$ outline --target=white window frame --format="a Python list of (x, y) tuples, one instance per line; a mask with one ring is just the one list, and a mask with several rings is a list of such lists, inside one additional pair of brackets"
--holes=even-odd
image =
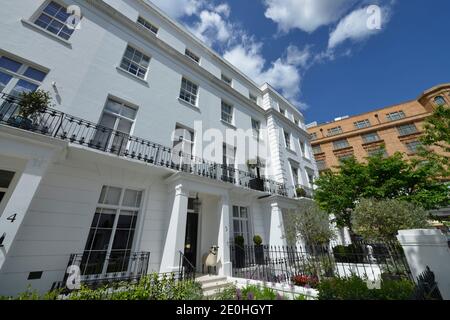
[[(62, 1), (56, 0), (47, 0), (42, 4), (34, 14), (30, 17), (29, 22), (34, 26), (64, 41), (69, 41), (75, 32), (75, 29), (68, 29), (72, 31), (67, 40), (65, 37), (60, 36), (61, 31), (63, 30), (65, 25), (67, 27), (67, 20), (65, 21), (60, 20), (60, 19), (50, 15), (43, 11), (53, 2), (60, 6), (67, 11), (68, 7)], [(56, 21), (64, 25), (56, 34), (48, 30), (49, 23), (45, 28), (41, 26), (36, 23), (42, 14), (43, 14), (50, 18), (51, 22)], [(84, 17), (80, 16), (80, 21)]]
[[(234, 109), (233, 105), (223, 100), (221, 102), (221, 120), (226, 123), (232, 125), (233, 125), (234, 121)], [(226, 109), (229, 108), (229, 113)]]
[(154, 34), (157, 35), (159, 31), (159, 28), (152, 23), (148, 21), (148, 20), (141, 16), (139, 16), (136, 23), (141, 26), (148, 30)]
[(4, 193), (3, 197), (0, 201), (0, 217), (3, 213), (10, 196), (15, 188), (16, 182), (18, 178), (19, 174), (20, 175), (16, 169), (0, 167), (0, 170), (13, 173), (13, 175), (7, 187), (5, 188), (0, 187), (0, 192)]
[[(198, 103), (199, 89), (199, 85), (198, 85), (190, 80), (186, 77), (182, 77), (180, 91), (179, 95), (179, 99), (186, 103), (195, 107), (197, 107)], [(188, 88), (184, 88), (182, 84), (186, 83), (186, 86), (190, 86), (191, 88), (196, 90), (188, 91)], [(182, 95), (186, 96), (183, 99)], [(194, 103), (192, 103), (192, 100), (194, 100)]]
[[(244, 237), (244, 245), (249, 245), (249, 246), (253, 244), (253, 226), (250, 212), (250, 208), (248, 206), (234, 205), (232, 207), (231, 219), (232, 217), (232, 240), (233, 242), (235, 238), (240, 235)], [(238, 220), (241, 229), (244, 223), (246, 223), (246, 234), (241, 230), (237, 232), (234, 227), (234, 222)], [(248, 218), (242, 218), (241, 215), (241, 209), (246, 209), (247, 217)], [(236, 207), (238, 210), (238, 217), (234, 217), (234, 211)]]
[(253, 137), (259, 141), (261, 133), (261, 122), (253, 118), (251, 119), (252, 125), (252, 129)]
[(321, 146), (322, 145), (315, 145), (317, 146), (312, 146), (312, 150), (314, 155), (319, 154), (323, 152)]
[[(105, 251), (105, 250), (92, 250), (92, 243), (90, 249), (85, 249), (88, 244), (89, 237), (92, 227), (92, 222), (96, 213), (98, 209), (106, 209), (115, 210), (115, 216), (107, 249), (106, 249), (106, 255), (111, 254), (114, 240), (117, 230), (117, 225), (122, 211), (137, 211), (136, 218), (136, 223), (134, 228), (134, 232), (132, 242), (130, 249), (130, 253), (133, 253), (135, 249), (137, 240), (140, 235), (139, 231), (141, 223), (141, 218), (144, 212), (143, 207), (144, 200), (145, 194), (145, 190), (132, 188), (133, 187), (126, 187), (114, 185), (103, 185), (98, 198), (99, 199), (96, 204), (95, 210), (84, 246), (83, 255), (87, 252), (100, 251)], [(100, 203), (101, 192), (104, 187), (109, 188), (117, 188), (121, 190), (119, 201), (118, 205), (112, 204), (106, 204)], [(139, 207), (132, 207), (124, 206), (123, 201), (126, 190), (136, 191), (141, 193), (141, 195)], [(101, 274), (106, 274), (108, 265), (105, 260)], [(95, 274), (83, 276), (85, 277), (89, 277)], [(132, 264), (128, 264), (128, 271), (131, 265)], [(127, 251), (127, 249), (123, 249), (123, 251)], [(97, 226), (96, 229), (100, 229)]]
[(285, 145), (288, 150), (292, 150), (291, 147), (292, 147), (291, 138), (291, 134), (290, 132), (284, 131), (284, 137)]
[(197, 55), (192, 51), (190, 49), (186, 48), (185, 51), (185, 56), (192, 60), (193, 61), (198, 64), (200, 64), (201, 58), (201, 57)]
[(7, 55), (7, 54), (0, 53), (0, 57), (4, 57), (14, 61), (21, 64), (18, 70), (14, 72), (8, 69), (0, 67), (1, 72), (12, 77), (0, 93), (10, 94), (17, 84), (21, 80), (28, 82), (35, 85), (39, 88), (42, 84), (42, 82), (36, 80), (25, 76), (25, 73), (29, 67), (46, 74), (46, 75), (42, 81), (44, 81), (46, 76), (48, 75), (48, 70), (44, 70), (41, 68), (35, 65), (22, 60), (22, 59)]
[[(119, 68), (125, 72), (130, 74), (140, 79), (145, 81), (147, 78), (149, 71), (150, 64), (151, 60), (151, 56), (145, 53), (133, 46), (128, 44), (122, 57)], [(126, 53), (127, 53), (129, 49), (133, 50), (133, 56), (132, 58), (126, 57)], [(133, 58), (134, 58), (136, 54), (140, 54), (142, 56), (139, 62), (134, 61)], [(145, 70), (145, 73), (142, 78), (139, 74), (140, 69), (141, 70)], [(136, 68), (136, 73), (130, 71), (131, 66), (135, 66)], [(128, 63), (129, 65), (126, 69), (123, 65), (124, 63)], [(146, 60), (148, 60), (148, 64), (146, 65), (141, 63)]]

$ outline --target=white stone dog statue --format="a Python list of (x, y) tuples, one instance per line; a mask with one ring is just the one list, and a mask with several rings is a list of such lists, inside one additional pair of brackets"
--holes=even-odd
[(202, 273), (204, 273), (204, 268), (206, 267), (208, 271), (208, 274), (210, 274), (210, 268), (212, 267), (216, 268), (218, 262), (217, 260), (218, 248), (220, 248), (216, 245), (213, 245), (210, 249), (209, 253), (203, 255), (202, 260), (203, 263), (202, 268)]

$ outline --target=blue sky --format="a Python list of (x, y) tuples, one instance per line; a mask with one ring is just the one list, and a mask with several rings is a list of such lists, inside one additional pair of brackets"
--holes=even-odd
[[(196, 35), (259, 84), (266, 81), (275, 87), (302, 110), (308, 122), (316, 121), (321, 122), (329, 121), (339, 116), (352, 115), (413, 99), (426, 89), (439, 83), (450, 82), (450, 48), (448, 15), (450, 11), (450, 1), (444, 0), (244, 0), (152, 0), (161, 8), (188, 28)], [(370, 5), (377, 5), (374, 10), (367, 11)], [(366, 27), (369, 19), (372, 28)]]

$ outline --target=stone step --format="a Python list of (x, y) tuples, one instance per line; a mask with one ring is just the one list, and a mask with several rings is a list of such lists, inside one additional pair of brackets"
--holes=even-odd
[(211, 297), (217, 294), (222, 290), (227, 287), (230, 283), (226, 281), (221, 281), (221, 282), (210, 284), (204, 287), (202, 287), (204, 296), (207, 297)]
[(196, 278), (195, 280), (200, 283), (203, 284), (205, 284), (213, 282), (226, 281), (227, 279), (226, 277), (222, 276), (217, 276), (203, 275), (201, 276)]

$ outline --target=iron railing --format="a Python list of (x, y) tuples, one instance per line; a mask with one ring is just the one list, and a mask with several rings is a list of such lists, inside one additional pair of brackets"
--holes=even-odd
[(178, 273), (180, 277), (180, 280), (193, 280), (195, 279), (196, 269), (195, 267), (184, 254), (183, 252), (179, 251), (179, 269)]
[[(136, 252), (118, 255), (114, 253), (100, 253), (86, 252), (81, 254), (71, 254), (69, 259), (68, 266), (77, 266), (80, 271), (80, 283), (90, 287), (97, 287), (120, 282), (129, 282), (138, 281), (147, 274), (150, 257), (150, 252)], [(69, 274), (66, 274), (63, 281), (56, 286), (58, 287), (65, 287)]]
[(265, 177), (258, 177), (251, 172), (240, 170), (234, 167), (215, 163), (162, 145), (154, 142), (130, 135), (56, 110), (48, 108), (31, 120), (19, 116), (20, 107), (18, 99), (10, 95), (0, 94), (0, 124), (6, 125), (48, 136), (100, 151), (162, 167), (184, 172), (237, 185), (242, 187), (282, 196), (289, 196), (285, 184), (274, 181)]
[(401, 248), (395, 244), (383, 243), (372, 243), (361, 242), (352, 244), (351, 249), (344, 252), (331, 245), (283, 246), (239, 246), (234, 244), (230, 246), (232, 265), (232, 273), (233, 277), (265, 281), (269, 282), (295, 284), (295, 278), (303, 276), (316, 278), (318, 280), (331, 277), (346, 277), (354, 275), (373, 281), (377, 281), (381, 279), (388, 279), (406, 278), (412, 280), (412, 276), (408, 264)]

